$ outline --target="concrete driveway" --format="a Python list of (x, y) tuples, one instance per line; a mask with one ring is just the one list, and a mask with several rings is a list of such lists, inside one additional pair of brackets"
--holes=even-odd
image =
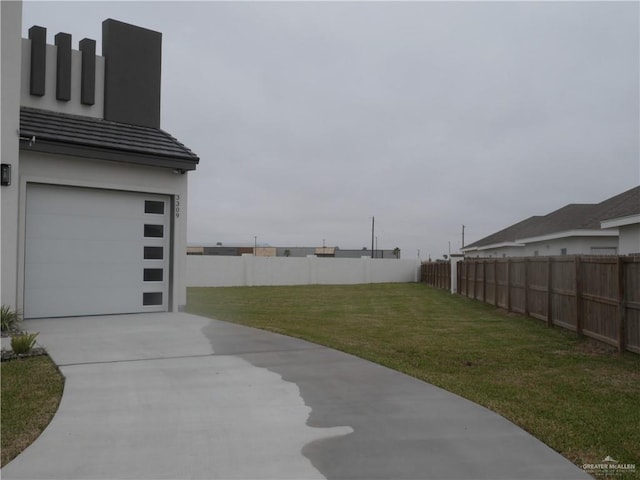
[(167, 313), (33, 320), (26, 321), (27, 330), (40, 332), (39, 338), (67, 379), (61, 405), (51, 424), (33, 445), (2, 469), (2, 479), (405, 479), (585, 479), (592, 478), (524, 431), (490, 411), (426, 383), (349, 355), (292, 338), (186, 314)]

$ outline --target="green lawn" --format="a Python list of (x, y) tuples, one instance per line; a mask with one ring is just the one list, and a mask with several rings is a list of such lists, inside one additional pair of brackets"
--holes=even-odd
[(620, 355), (608, 348), (560, 329), (547, 327), (540, 321), (500, 311), (491, 306), (419, 284), (372, 284), (368, 285), (342, 286), (188, 288), (188, 312), (247, 325), (301, 338), (353, 354), (393, 368), (448, 390), (494, 410), (528, 431), (579, 466), (585, 463), (599, 463), (608, 455), (623, 463), (635, 463), (640, 471), (640, 355), (628, 353)]
[(48, 356), (38, 356), (0, 363), (1, 387), (1, 466), (5, 465), (33, 442), (50, 422), (58, 407), (62, 394), (64, 381), (62, 376)]

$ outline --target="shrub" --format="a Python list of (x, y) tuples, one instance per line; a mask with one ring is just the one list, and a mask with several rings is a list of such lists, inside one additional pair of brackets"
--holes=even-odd
[(21, 321), (21, 314), (17, 311), (6, 305), (2, 305), (0, 308), (0, 328), (3, 333), (12, 331), (16, 331), (18, 325)]
[(26, 333), (13, 336), (11, 340), (11, 346), (14, 353), (18, 355), (25, 354), (29, 353), (35, 345), (35, 340), (38, 334), (39, 333)]

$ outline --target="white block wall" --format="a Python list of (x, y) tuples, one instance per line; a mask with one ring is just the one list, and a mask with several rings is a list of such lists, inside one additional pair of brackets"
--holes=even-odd
[(413, 282), (419, 281), (419, 263), (415, 260), (391, 259), (373, 259), (365, 257), (359, 259), (341, 258), (320, 258), (313, 256), (302, 258), (280, 257), (255, 257), (251, 255), (244, 255), (240, 257), (187, 255), (187, 286), (196, 287), (245, 286), (265, 286), (288, 285), (390, 283)]

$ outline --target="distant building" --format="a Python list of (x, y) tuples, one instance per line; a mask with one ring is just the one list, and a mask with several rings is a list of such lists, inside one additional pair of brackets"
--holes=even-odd
[(597, 204), (570, 204), (544, 216), (534, 216), (513, 225), (466, 246), (462, 250), (467, 257), (503, 257), (573, 255), (608, 255), (640, 253), (640, 185)]
[[(244, 244), (238, 245), (223, 245), (219, 243), (214, 245), (206, 245), (190, 244), (187, 248), (187, 255), (209, 255), (240, 256), (244, 254), (253, 254), (255, 249), (256, 256), (279, 257), (291, 257), (295, 258), (306, 257), (310, 255), (327, 258), (351, 258), (372, 257), (372, 251), (365, 248), (361, 249), (341, 249), (338, 247), (282, 247), (260, 246), (257, 247)], [(373, 258), (387, 258), (389, 259), (400, 258), (400, 250), (386, 250), (382, 249), (374, 251)]]

